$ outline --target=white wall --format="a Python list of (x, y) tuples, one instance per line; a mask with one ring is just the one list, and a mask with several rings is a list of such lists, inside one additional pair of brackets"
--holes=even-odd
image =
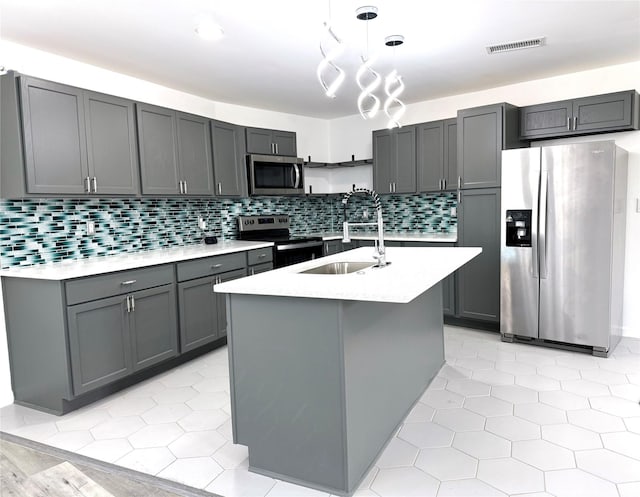
[[(319, 162), (336, 162), (350, 160), (352, 153), (357, 159), (372, 158), (371, 131), (386, 126), (383, 118), (364, 122), (359, 115), (329, 121), (212, 101), (145, 81), (19, 45), (0, 40), (0, 64), (23, 73), (89, 89), (245, 125), (297, 131), (298, 155)], [(457, 109), (506, 101), (515, 105), (525, 105), (640, 87), (640, 62), (500, 87), (488, 90), (427, 101), (409, 105), (404, 123), (413, 123), (455, 117)], [(631, 304), (640, 301), (640, 261), (636, 254), (640, 253), (640, 214), (635, 213), (635, 198), (640, 197), (640, 131), (615, 135), (619, 144), (630, 151), (630, 176), (627, 242), (627, 272), (625, 292), (625, 315), (624, 322), (626, 334), (640, 337), (640, 309), (634, 309)], [(0, 319), (0, 407), (13, 401), (10, 385), (4, 319)], [(363, 168), (361, 174), (355, 169), (343, 178), (345, 183), (369, 181), (370, 168)]]

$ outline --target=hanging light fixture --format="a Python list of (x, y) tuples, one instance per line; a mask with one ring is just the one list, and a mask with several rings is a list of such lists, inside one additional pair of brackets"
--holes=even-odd
[[(381, 82), (381, 76), (372, 68), (375, 58), (371, 58), (369, 54), (369, 39), (368, 24), (367, 22), (366, 35), (366, 54), (360, 58), (362, 62), (356, 74), (356, 81), (361, 91), (358, 97), (357, 102), (358, 109), (361, 115), (364, 119), (371, 119), (376, 115), (380, 107), (380, 100), (374, 93)], [(376, 18), (378, 10), (376, 6), (364, 6), (356, 9), (356, 17), (360, 20), (368, 21)], [(368, 84), (363, 81), (367, 72), (371, 78)]]
[[(329, 22), (325, 22), (324, 27), (328, 36), (328, 40), (334, 43), (333, 47), (326, 52), (321, 40), (319, 46), (323, 58), (317, 66), (316, 74), (321, 85), (324, 88), (326, 96), (334, 99), (337, 91), (345, 79), (345, 72), (333, 62), (344, 52), (344, 46), (340, 39), (335, 34)], [(327, 82), (324, 74), (330, 68), (335, 74), (333, 81)]]
[[(383, 109), (389, 120), (386, 128), (402, 127), (399, 121), (406, 111), (406, 106), (399, 98), (405, 87), (401, 77), (398, 73), (397, 69), (394, 68), (385, 78), (384, 90), (387, 97), (384, 104)], [(393, 35), (385, 38), (385, 45), (394, 48), (394, 63), (395, 61), (395, 47), (402, 45), (404, 42), (404, 37), (401, 35)], [(393, 112), (391, 109), (395, 101), (396, 107)]]

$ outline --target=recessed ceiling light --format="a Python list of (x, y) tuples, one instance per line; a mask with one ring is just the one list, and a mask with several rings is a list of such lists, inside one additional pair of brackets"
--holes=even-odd
[(217, 23), (210, 19), (206, 19), (208, 20), (203, 20), (198, 23), (195, 28), (195, 32), (203, 39), (209, 41), (214, 41), (219, 39), (223, 37), (224, 33), (221, 27)]

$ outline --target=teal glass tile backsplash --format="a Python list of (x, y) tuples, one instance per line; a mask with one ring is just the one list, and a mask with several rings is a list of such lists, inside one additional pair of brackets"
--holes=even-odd
[[(224, 239), (237, 239), (236, 217), (240, 215), (287, 213), (292, 217), (292, 234), (299, 235), (316, 232), (341, 231), (343, 215), (342, 195), (327, 196), (257, 197), (237, 199), (185, 198), (77, 199), (28, 199), (14, 200), (0, 199), (0, 267), (5, 268), (160, 248), (201, 243), (203, 234), (198, 228), (197, 219), (200, 215), (207, 223), (207, 232)], [(441, 232), (456, 232), (456, 219), (451, 214), (451, 208), (457, 204), (454, 192), (437, 194), (387, 195), (381, 197), (386, 230), (428, 233)], [(361, 219), (365, 211), (375, 218), (372, 199), (358, 195), (351, 198), (348, 207), (349, 220)], [(95, 235), (86, 235), (87, 221), (94, 221)]]

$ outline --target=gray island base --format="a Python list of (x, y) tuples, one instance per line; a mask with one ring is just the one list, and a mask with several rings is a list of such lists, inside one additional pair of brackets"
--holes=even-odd
[(441, 280), (480, 253), (481, 248), (387, 248), (387, 255), (392, 264), (384, 268), (369, 267), (349, 274), (329, 275), (303, 272), (333, 262), (371, 262), (371, 247), (354, 250), (217, 285), (214, 291), (227, 294), (227, 308), (231, 395), (231, 413), (234, 443), (248, 446), (250, 471), (344, 496), (353, 494), (382, 451), (444, 363), (443, 318)]

